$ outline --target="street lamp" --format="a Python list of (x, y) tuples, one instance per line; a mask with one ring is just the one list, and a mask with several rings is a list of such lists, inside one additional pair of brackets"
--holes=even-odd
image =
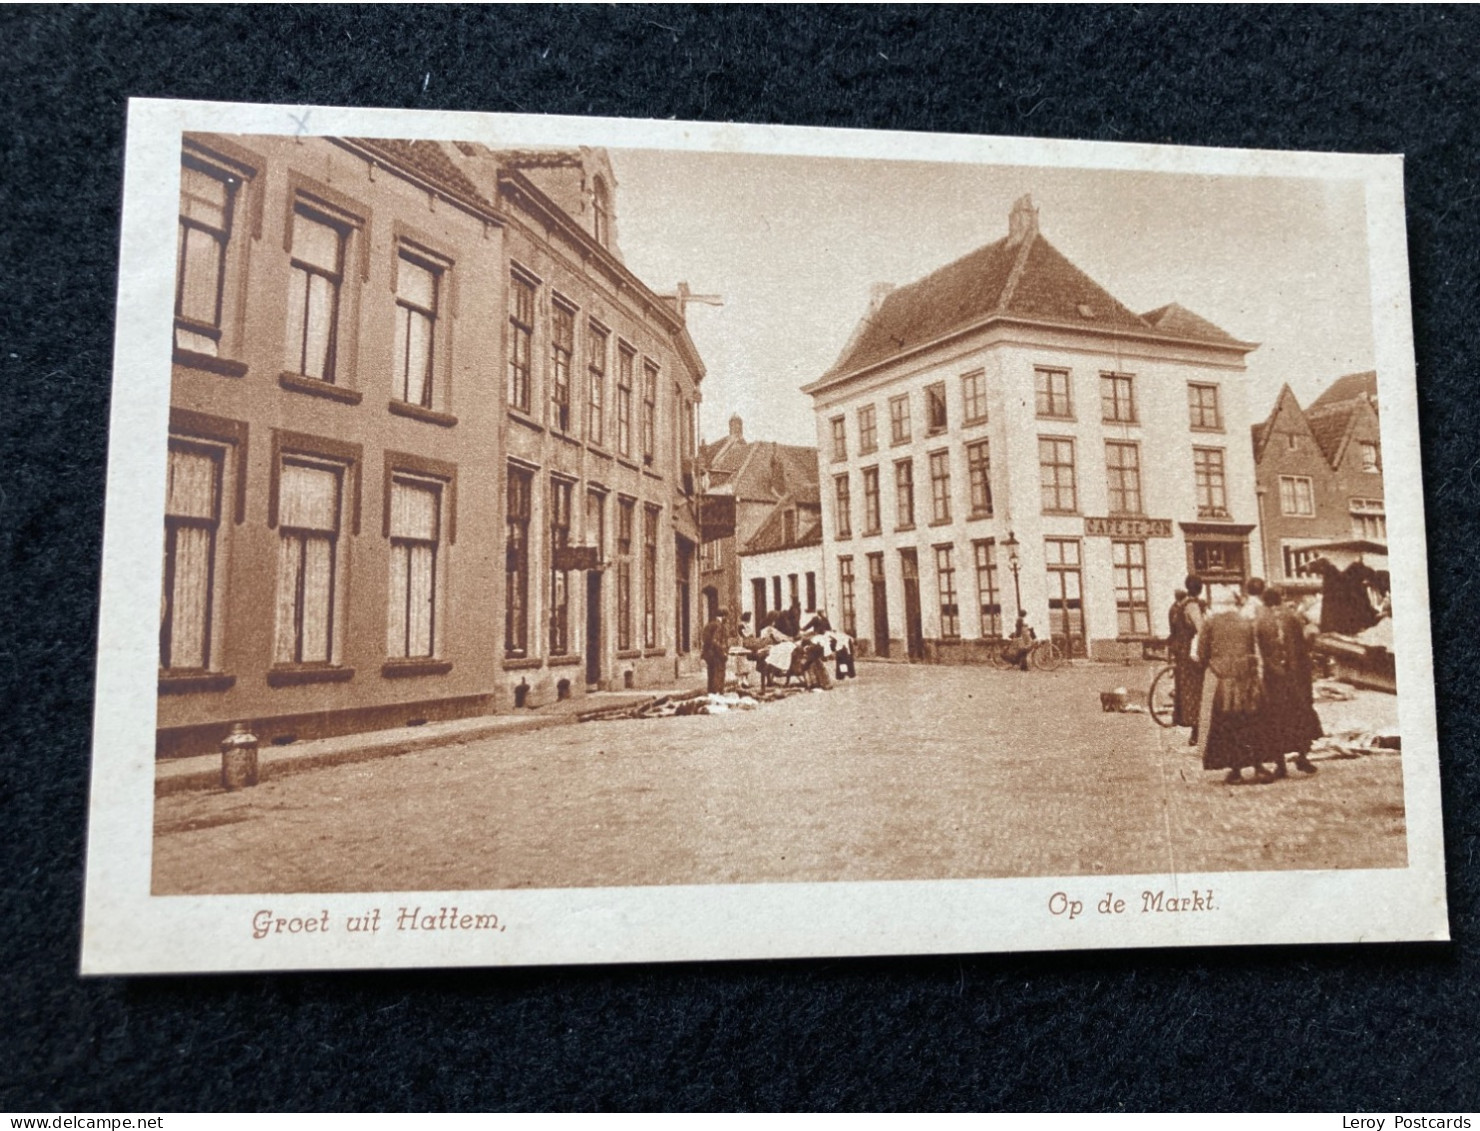
[(1008, 554), (1008, 564), (1014, 578), (1014, 589), (1018, 613), (1022, 612), (1022, 602), (1019, 577), (1021, 565), (1018, 551), (1019, 543), (1015, 536), (1014, 532), (1010, 530), (1003, 544)]

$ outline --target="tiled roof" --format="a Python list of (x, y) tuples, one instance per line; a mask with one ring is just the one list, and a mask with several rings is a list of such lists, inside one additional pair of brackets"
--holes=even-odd
[(822, 380), (864, 368), (995, 315), (1021, 317), (1095, 329), (1237, 344), (1229, 333), (1173, 302), (1141, 316), (1132, 311), (1072, 263), (1036, 230), (1036, 224), (1019, 239), (1009, 237), (979, 248), (916, 281), (889, 292), (861, 321), (859, 329)]
[(1356, 402), (1348, 402), (1318, 411), (1313, 407), (1306, 412), (1307, 424), (1328, 461), (1334, 466), (1339, 459), (1342, 445), (1350, 426), (1352, 418), (1357, 406)]
[[(748, 555), (816, 545), (820, 546), (822, 542), (822, 530), (820, 512), (799, 504), (799, 500), (788, 498), (777, 505), (757, 529), (742, 551)], [(795, 508), (797, 528), (794, 538), (790, 541), (785, 540), (785, 515), (788, 510)]]
[(1182, 306), (1174, 302), (1144, 313), (1141, 317), (1161, 332), (1175, 337), (1228, 342), (1235, 342), (1234, 338), (1219, 327)]
[(1337, 379), (1318, 396), (1309, 406), (1312, 411), (1335, 405), (1343, 401), (1365, 398), (1377, 398), (1377, 381), (1375, 371), (1364, 371), (1346, 375)]
[(456, 198), (484, 207), (491, 207), (490, 203), (456, 164), (438, 142), (426, 140), (382, 139), (355, 138), (351, 140), (390, 162), (410, 171)]
[(817, 451), (813, 448), (766, 441), (748, 441), (726, 437), (723, 441), (701, 447), (701, 463), (710, 473), (711, 483), (729, 485), (737, 499), (763, 500), (778, 499), (790, 493), (803, 500), (818, 498)]

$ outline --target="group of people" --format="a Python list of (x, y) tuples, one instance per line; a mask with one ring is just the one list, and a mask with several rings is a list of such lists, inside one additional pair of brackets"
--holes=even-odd
[(742, 688), (749, 687), (753, 668), (759, 670), (763, 684), (768, 674), (799, 675), (810, 686), (831, 687), (832, 681), (824, 661), (834, 659), (837, 679), (856, 677), (851, 638), (833, 629), (823, 609), (819, 609), (803, 624), (799, 606), (767, 612), (758, 627), (753, 625), (751, 613), (742, 613), (738, 624), (731, 628), (728, 609), (718, 608), (703, 631), (700, 654), (706, 664), (709, 693), (723, 693), (732, 663), (737, 684)]
[(1317, 769), (1309, 760), (1311, 745), (1324, 731), (1313, 705), (1314, 674), (1305, 618), (1284, 600), (1282, 589), (1251, 577), (1239, 591), (1225, 588), (1210, 593), (1199, 576), (1190, 575), (1169, 611), (1169, 650), (1175, 669), (1174, 724), (1191, 728), (1191, 743), (1200, 747), (1204, 770), (1227, 770), (1227, 783), (1268, 782), (1288, 775), (1287, 755), (1298, 771), (1312, 775)]

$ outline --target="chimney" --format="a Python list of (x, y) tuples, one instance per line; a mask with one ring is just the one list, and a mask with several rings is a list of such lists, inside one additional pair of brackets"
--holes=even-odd
[(1015, 246), (1024, 241), (1030, 239), (1038, 234), (1038, 209), (1033, 206), (1030, 194), (1025, 194), (1015, 202), (1009, 216), (1009, 225), (1008, 246)]
[(733, 414), (729, 420), (729, 437), (736, 441), (741, 443), (744, 439), (742, 418), (737, 414)]

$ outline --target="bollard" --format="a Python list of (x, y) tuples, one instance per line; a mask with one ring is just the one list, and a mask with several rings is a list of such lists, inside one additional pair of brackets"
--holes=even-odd
[(234, 726), (231, 734), (222, 741), (221, 785), (225, 790), (234, 790), (255, 786), (259, 778), (258, 755), (258, 738), (249, 731), (245, 723), (238, 722)]

